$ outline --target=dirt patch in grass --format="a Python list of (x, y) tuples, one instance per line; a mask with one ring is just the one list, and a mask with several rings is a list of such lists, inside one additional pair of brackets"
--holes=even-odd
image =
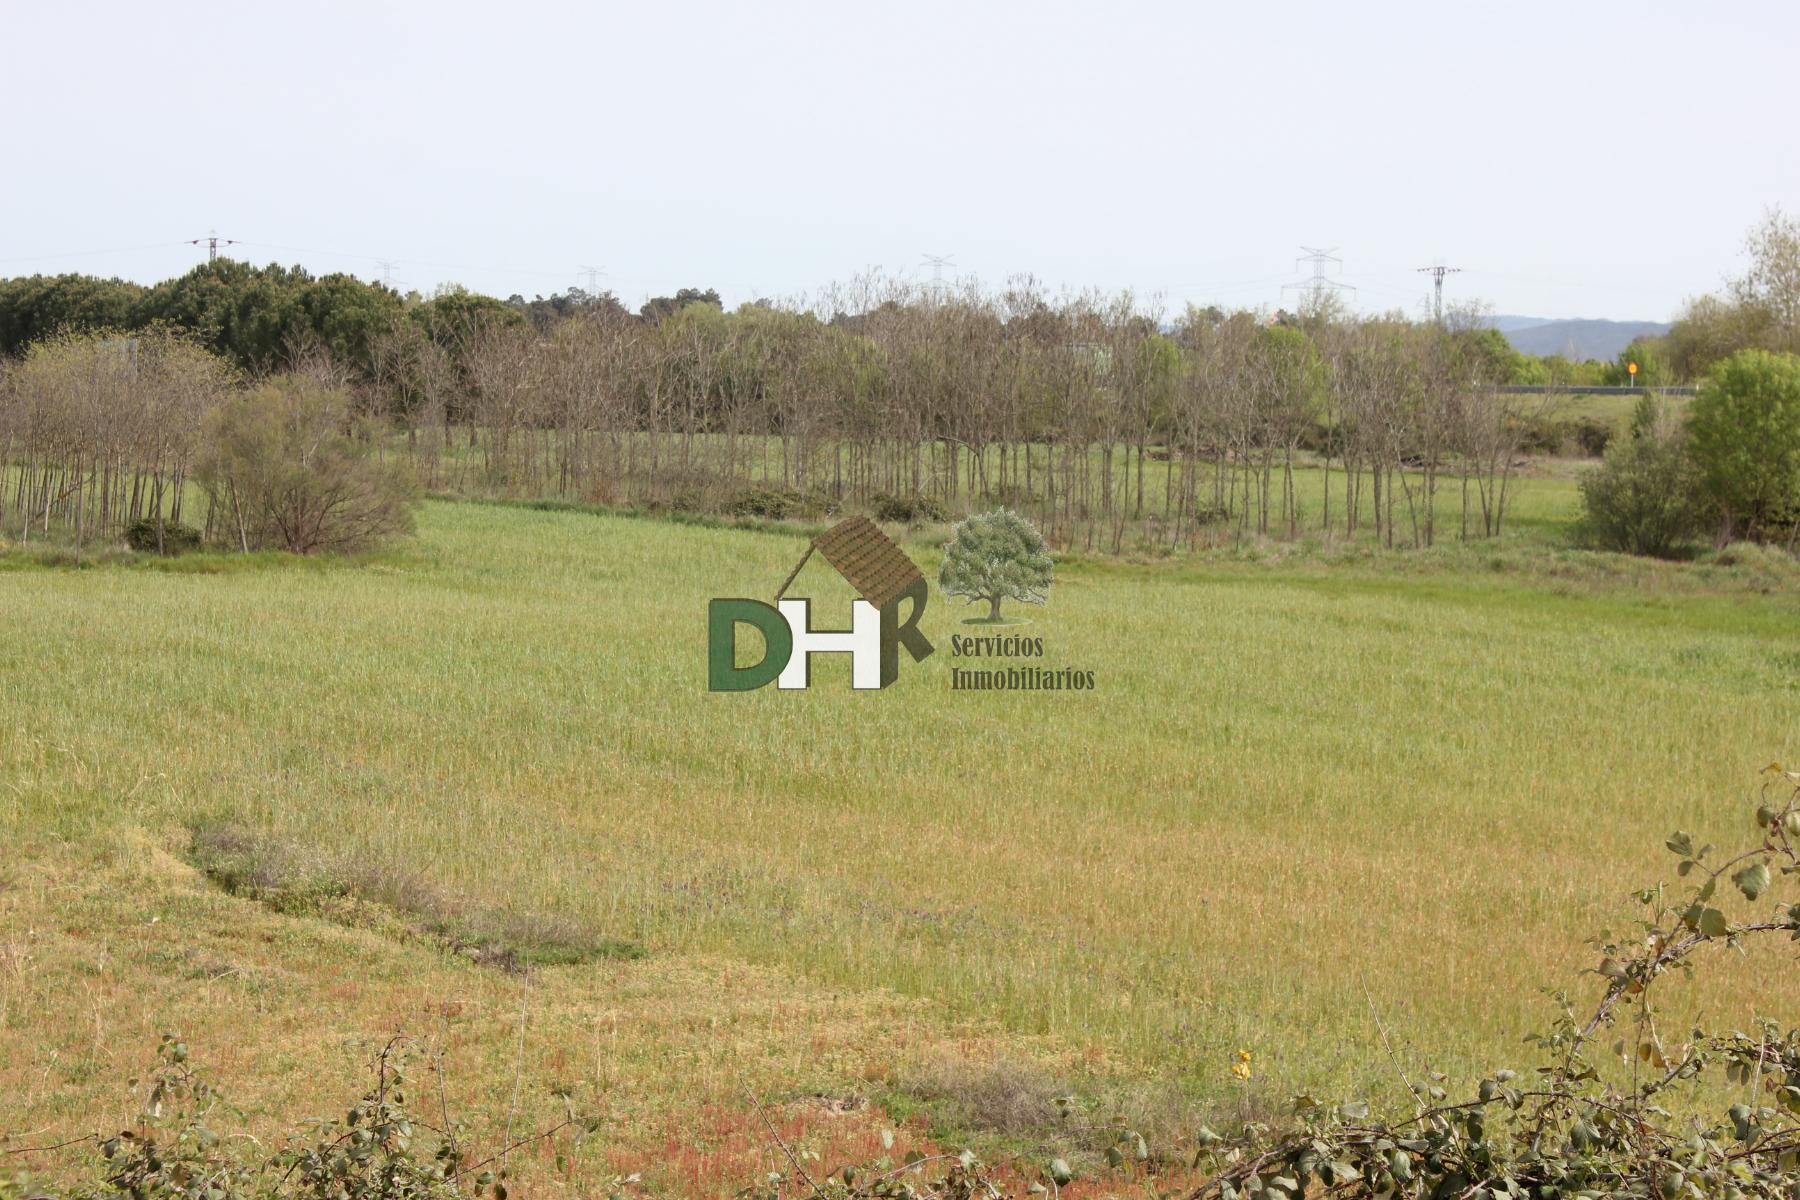
[(533, 966), (570, 965), (610, 959), (637, 959), (648, 953), (639, 943), (607, 936), (569, 919), (508, 911), (453, 895), (419, 876), (390, 865), (351, 861), (231, 823), (199, 825), (191, 829), (187, 857), (208, 879), (231, 894), (255, 900), (279, 912), (315, 917), (400, 937), (423, 937), (475, 962), (515, 973)]

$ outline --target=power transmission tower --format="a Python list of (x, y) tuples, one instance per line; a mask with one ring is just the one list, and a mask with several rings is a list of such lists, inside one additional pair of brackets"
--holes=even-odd
[(1439, 264), (1429, 267), (1416, 268), (1418, 272), (1430, 274), (1433, 280), (1434, 290), (1433, 310), (1435, 323), (1442, 325), (1443, 316), (1442, 297), (1445, 275), (1461, 272), (1461, 268), (1455, 268)]
[(933, 303), (941, 303), (945, 282), (943, 278), (943, 268), (948, 265), (954, 265), (953, 256), (925, 254), (921, 265), (929, 264), (933, 267), (932, 287)]
[(598, 295), (598, 278), (606, 273), (604, 266), (582, 264), (579, 269), (586, 279), (587, 285), (585, 291), (590, 296)]
[(377, 260), (382, 269), (382, 285), (392, 291), (393, 285), (393, 269), (397, 264), (397, 260)]
[(1327, 297), (1346, 292), (1354, 294), (1357, 288), (1330, 277), (1327, 273), (1328, 265), (1341, 269), (1343, 261), (1336, 256), (1336, 248), (1326, 249), (1303, 246), (1304, 255), (1296, 260), (1296, 270), (1303, 264), (1310, 264), (1312, 272), (1311, 276), (1299, 282), (1283, 285), (1283, 293), (1291, 289), (1300, 294), (1299, 304), (1303, 312), (1318, 312), (1324, 307)]
[(228, 245), (235, 244), (237, 239), (221, 238), (217, 235), (216, 230), (209, 230), (208, 237), (189, 240), (187, 244), (198, 245), (205, 241), (208, 248), (208, 262), (218, 259), (218, 247), (222, 244)]

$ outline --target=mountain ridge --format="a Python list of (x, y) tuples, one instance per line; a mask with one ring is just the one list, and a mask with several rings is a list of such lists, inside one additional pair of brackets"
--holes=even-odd
[(1487, 324), (1501, 332), (1515, 349), (1522, 353), (1537, 355), (1558, 354), (1573, 361), (1593, 360), (1614, 361), (1635, 338), (1665, 335), (1672, 326), (1666, 322), (1585, 318), (1544, 318), (1511, 314), (1499, 314), (1487, 319)]

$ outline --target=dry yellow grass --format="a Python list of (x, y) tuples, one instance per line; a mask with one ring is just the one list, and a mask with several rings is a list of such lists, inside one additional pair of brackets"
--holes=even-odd
[[(786, 1141), (843, 1159), (874, 1156), (882, 1127), (895, 1130), (902, 1153), (924, 1134), (865, 1103), (867, 1096), (920, 1064), (1018, 1054), (1056, 1062), (1051, 1048), (1001, 1036), (991, 1024), (945, 1022), (925, 1003), (877, 990), (850, 993), (821, 987), (784, 971), (706, 955), (659, 955), (643, 960), (535, 970), (529, 979), (458, 961), (430, 945), (303, 917), (285, 916), (222, 894), (152, 838), (127, 834), (76, 845), (28, 844), (29, 857), (8, 863), (0, 909), (0, 1152), (130, 1126), (137, 1101), (125, 1083), (145, 1071), (162, 1030), (183, 1031), (197, 1063), (246, 1114), (240, 1129), (272, 1147), (307, 1115), (337, 1113), (368, 1084), (368, 1065), (390, 1037), (405, 1034), (443, 1064), (444, 1101), (486, 1149), (502, 1146), (509, 1116), (517, 1134), (555, 1123), (564, 1090), (581, 1111), (606, 1118), (600, 1137), (567, 1174), (554, 1169), (552, 1147), (533, 1145), (512, 1164), (533, 1189), (589, 1195), (609, 1176), (641, 1173), (649, 1190), (671, 1194), (726, 1194), (784, 1164), (754, 1106), (763, 1102)], [(92, 1170), (92, 1149), (80, 1147), (8, 1158), (7, 1165), (64, 1177)], [(426, 1069), (425, 1113), (437, 1117), (437, 1073)], [(519, 1111), (511, 1111), (515, 1071), (523, 1075)]]

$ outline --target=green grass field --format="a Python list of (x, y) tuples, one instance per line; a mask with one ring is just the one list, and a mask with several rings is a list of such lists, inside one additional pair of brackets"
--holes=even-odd
[[(1617, 432), (1625, 430), (1639, 401), (1639, 397), (1629, 395), (1576, 393), (1559, 401), (1554, 415), (1567, 418), (1589, 417), (1609, 423)], [(1658, 395), (1671, 414), (1678, 415), (1684, 413), (1692, 398), (1685, 395)]]
[[(1585, 941), (1669, 864), (1659, 842), (1676, 826), (1734, 841), (1761, 765), (1800, 754), (1800, 599), (1742, 571), (1495, 547), (1402, 556), (1223, 554), (1157, 564), (1071, 559), (1026, 631), (1045, 640), (1046, 665), (1092, 669), (1098, 688), (1068, 695), (951, 692), (951, 637), (974, 612), (934, 595), (923, 625), (939, 652), (883, 693), (851, 692), (843, 664), (821, 664), (807, 693), (708, 694), (704, 621), (711, 596), (770, 596), (804, 549), (800, 534), (432, 501), (409, 548), (362, 563), (203, 560), (197, 567), (0, 570), (0, 1064), (0, 1131), (73, 1134), (122, 1108), (119, 1080), (166, 1023), (215, 1056), (258, 1120), (351, 1086), (354, 1041), (400, 1027), (445, 1033), (469, 1104), (503, 1116), (520, 1009), (530, 1011), (530, 1073), (613, 1105), (615, 1152), (689, 1134), (701, 1106), (856, 1090), (903, 1109), (908, 1083), (953, 1060), (1038, 1064), (1061, 1078), (1154, 1082), (1201, 1110), (1394, 1088), (1376, 1012), (1405, 1062), (1461, 1070), (1522, 1063), (1521, 1037), (1549, 1021), (1540, 986), (1584, 990)], [(438, 889), (469, 904), (639, 942), (648, 956), (542, 969), (532, 985), (378, 929), (278, 914), (212, 888), (181, 861), (192, 826), (221, 824)], [(835, 624), (847, 613), (848, 587), (815, 557), (793, 587)], [(1517, 525), (1553, 524), (1567, 483), (1526, 492)], [(1792, 964), (1754, 960), (1729, 968), (1774, 997)], [(1734, 992), (1704, 981), (1683, 1002), (1718, 1009)], [(724, 1158), (666, 1189), (722, 1186)], [(1253, 1054), (1252, 1082), (1228, 1074), (1240, 1048)], [(911, 545), (929, 577), (936, 552)]]

